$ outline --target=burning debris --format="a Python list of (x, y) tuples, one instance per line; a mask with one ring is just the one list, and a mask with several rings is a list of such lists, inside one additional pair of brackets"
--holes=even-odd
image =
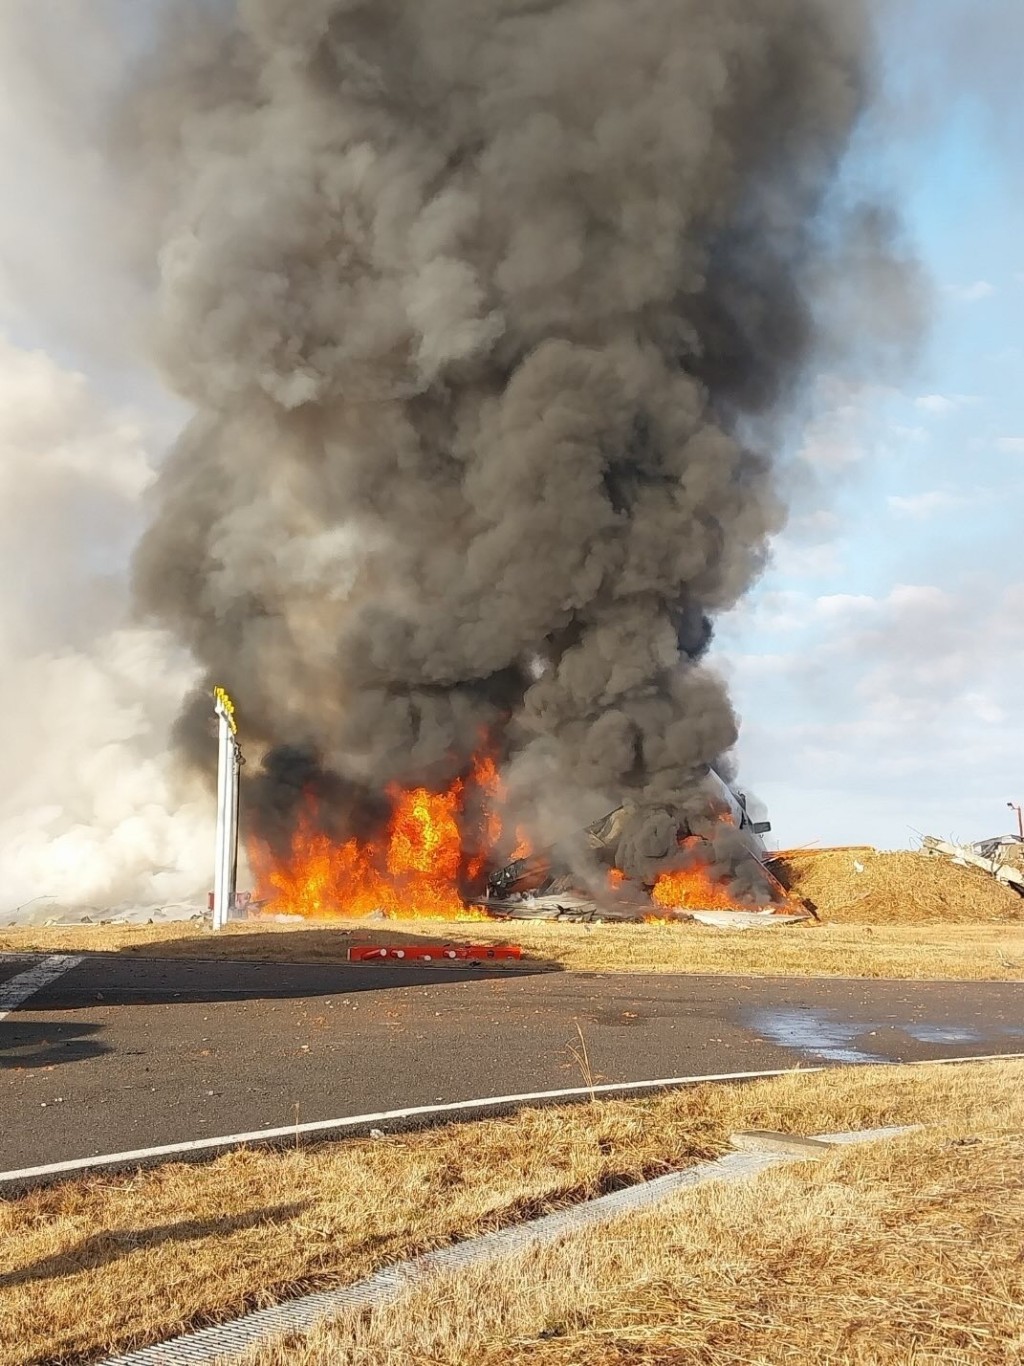
[[(705, 662), (715, 616), (732, 607), (759, 575), (784, 516), (770, 455), (785, 410), (827, 333), (835, 300), (871, 297), (875, 325), (906, 317), (905, 276), (871, 207), (822, 216), (840, 159), (872, 90), (867, 0), (633, 0), (629, 3), (503, 0), (252, 0), (171, 11), (123, 121), (143, 204), (157, 207), (161, 354), (167, 377), (197, 412), (161, 474), (154, 519), (136, 557), (136, 586), (142, 610), (177, 633), (214, 681), (229, 685), (253, 735), (243, 794), (260, 894), (302, 912), (467, 915), (562, 881), (599, 906), (771, 903), (775, 894), (745, 826), (713, 778), (738, 737), (725, 683)], [(206, 769), (206, 684), (179, 721), (181, 752)], [(834, 366), (844, 326), (826, 336)]]
[[(762, 864), (761, 830), (723, 783), (732, 805), (722, 805), (703, 835), (684, 829), (675, 831), (676, 855), (656, 862), (657, 871), (645, 881), (627, 878), (617, 865), (618, 847), (628, 828), (628, 810), (620, 808), (561, 845), (534, 853), (521, 829), (506, 831), (507, 791), (491, 758), (477, 760), (468, 778), (456, 780), (444, 793), (392, 788), (389, 814), (376, 835), (339, 841), (322, 828), (314, 795), (306, 789), (303, 810), (285, 846), (277, 849), (258, 837), (250, 839), (249, 860), (258, 884), (257, 906), (271, 913), (319, 918), (372, 916), (445, 919), (532, 918), (640, 920), (681, 918), (696, 910), (792, 909), (782, 888)], [(716, 862), (715, 836), (726, 829), (747, 842), (747, 862), (757, 868), (757, 879), (737, 887), (735, 849), (727, 866)], [(515, 845), (508, 863), (495, 864), (514, 838)]]
[[(482, 904), (493, 914), (527, 918), (647, 920), (685, 918), (693, 912), (771, 910), (806, 914), (789, 896), (761, 860), (765, 853), (760, 837), (768, 825), (751, 823), (743, 806), (733, 798), (733, 807), (719, 807), (713, 824), (731, 831), (747, 844), (745, 856), (732, 847), (728, 864), (723, 865), (715, 848), (714, 827), (703, 821), (703, 835), (683, 827), (674, 831), (675, 856), (657, 860), (656, 871), (646, 880), (628, 878), (618, 866), (618, 845), (629, 825), (629, 812), (623, 807), (587, 828), (574, 846), (523, 857), (496, 871), (488, 880), (486, 900)], [(747, 874), (747, 886), (737, 885), (737, 871)]]

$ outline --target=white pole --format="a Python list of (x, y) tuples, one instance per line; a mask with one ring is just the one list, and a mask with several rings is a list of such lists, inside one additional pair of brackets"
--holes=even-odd
[(235, 908), (237, 885), (238, 839), (239, 829), (239, 793), (241, 758), (241, 753), (237, 738), (233, 735), (231, 739), (230, 801), (230, 818), (226, 839), (226, 845), (229, 870), (229, 915)]
[(213, 927), (216, 931), (222, 927), (226, 919), (226, 875), (225, 840), (229, 819), (229, 789), (231, 764), (230, 751), (230, 733), (226, 716), (221, 714), (219, 721), (217, 822), (216, 828)]
[(235, 858), (237, 827), (237, 790), (239, 766), (235, 735), (234, 706), (225, 691), (219, 688), (215, 690), (215, 710), (219, 719), (218, 782), (217, 820), (215, 850), (213, 928), (218, 931), (227, 923), (234, 898)]

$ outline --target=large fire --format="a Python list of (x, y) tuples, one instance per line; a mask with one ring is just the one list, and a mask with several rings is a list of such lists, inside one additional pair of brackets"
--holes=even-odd
[[(449, 920), (488, 920), (489, 914), (466, 897), (469, 888), (481, 888), (494, 868), (533, 853), (529, 839), (520, 827), (506, 833), (503, 785), (494, 759), (486, 754), (476, 760), (469, 774), (438, 794), (423, 788), (389, 790), (392, 816), (379, 839), (336, 841), (321, 828), (314, 797), (308, 796), (284, 857), (260, 840), (251, 840), (247, 849), (259, 899), (277, 913), (315, 919), (367, 917), (375, 913), (391, 918), (431, 918)], [(607, 875), (608, 894), (613, 902), (643, 903), (649, 894), (654, 920), (660, 912), (696, 910), (747, 910), (714, 875), (700, 852), (703, 840), (690, 838), (681, 841), (686, 866), (661, 875), (648, 894), (613, 867)]]
[[(385, 836), (378, 841), (335, 842), (318, 825), (315, 799), (308, 797), (285, 859), (278, 858), (267, 844), (254, 839), (249, 845), (249, 858), (260, 900), (271, 902), (274, 912), (311, 918), (361, 918), (377, 912), (391, 918), (489, 919), (485, 912), (466, 904), (462, 888), (478, 880), (485, 867), (486, 851), (499, 848), (503, 830), (500, 803), (502, 790), (496, 765), (488, 755), (476, 762), (469, 779), (457, 779), (444, 793), (432, 793), (425, 788), (389, 790), (393, 812)], [(479, 810), (479, 851), (468, 855), (462, 818), (470, 805)], [(518, 845), (522, 845), (522, 832), (517, 832)]]

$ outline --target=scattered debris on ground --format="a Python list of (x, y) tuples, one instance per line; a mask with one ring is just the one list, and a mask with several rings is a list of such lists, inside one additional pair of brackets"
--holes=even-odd
[(1024, 896), (1024, 872), (1014, 862), (983, 853), (975, 846), (957, 844), (929, 836), (922, 841), (922, 851), (926, 856), (947, 858), (959, 866), (971, 866), (981, 870), (998, 881), (1010, 886), (1020, 894)]
[[(648, 864), (632, 855), (628, 866), (620, 862), (620, 849), (627, 836), (630, 812), (623, 806), (579, 832), (574, 841), (528, 853), (491, 872), (483, 895), (473, 900), (474, 907), (497, 919), (598, 923), (609, 922), (693, 921), (718, 928), (753, 928), (797, 922), (813, 917), (813, 911), (788, 895), (772, 871), (762, 836), (769, 824), (751, 822), (745, 807), (722, 785), (723, 798), (714, 820), (700, 833), (688, 825), (666, 826), (664, 849), (644, 851)], [(622, 869), (631, 866), (631, 876)]]
[(1001, 865), (1008, 865), (1024, 871), (1024, 838), (1012, 835), (1010, 836), (997, 836), (975, 842), (970, 846), (973, 851)]

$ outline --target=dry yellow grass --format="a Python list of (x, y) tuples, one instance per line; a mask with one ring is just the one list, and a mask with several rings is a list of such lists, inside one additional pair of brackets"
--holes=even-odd
[(747, 1185), (703, 1189), (675, 1197), (662, 1210), (572, 1237), (555, 1249), (519, 1255), (502, 1265), (438, 1278), (374, 1313), (347, 1316), (311, 1335), (252, 1352), (245, 1366), (520, 1366), (872, 1366), (1007, 1366), (1024, 1361), (1024, 1137), (1024, 1108), (1019, 1101), (966, 1135), (959, 1117), (934, 1131), (772, 1172)]
[[(382, 1140), (360, 1140), (284, 1152), (236, 1151), (204, 1166), (174, 1165), (123, 1177), (98, 1177), (37, 1192), (0, 1205), (0, 1366), (74, 1361), (146, 1343), (314, 1288), (355, 1280), (389, 1262), (463, 1236), (498, 1227), (722, 1151), (729, 1131), (744, 1126), (810, 1132), (910, 1121), (945, 1121), (956, 1135), (1024, 1130), (1024, 1061), (947, 1068), (867, 1069), (800, 1074), (738, 1087), (705, 1087), (650, 1098), (545, 1110)], [(396, 1362), (433, 1360), (414, 1351), (381, 1359)], [(502, 1271), (489, 1287), (513, 1285)], [(773, 1253), (766, 1268), (784, 1266), (785, 1258)]]
[(772, 868), (794, 894), (811, 902), (827, 923), (888, 924), (974, 924), (997, 923), (1024, 926), (1024, 898), (982, 870), (910, 851), (827, 850), (795, 852)]
[(687, 925), (585, 925), (519, 922), (514, 924), (419, 922), (400, 928), (379, 928), (373, 924), (338, 921), (330, 926), (235, 923), (219, 934), (195, 923), (142, 926), (91, 926), (23, 928), (0, 931), (0, 951), (100, 951), (160, 957), (239, 958), (295, 962), (341, 962), (352, 942), (408, 944), (428, 939), (488, 943), (516, 941), (523, 946), (525, 960), (582, 972), (644, 972), (857, 977), (911, 979), (1024, 980), (1024, 925), (797, 925), (742, 932)]

